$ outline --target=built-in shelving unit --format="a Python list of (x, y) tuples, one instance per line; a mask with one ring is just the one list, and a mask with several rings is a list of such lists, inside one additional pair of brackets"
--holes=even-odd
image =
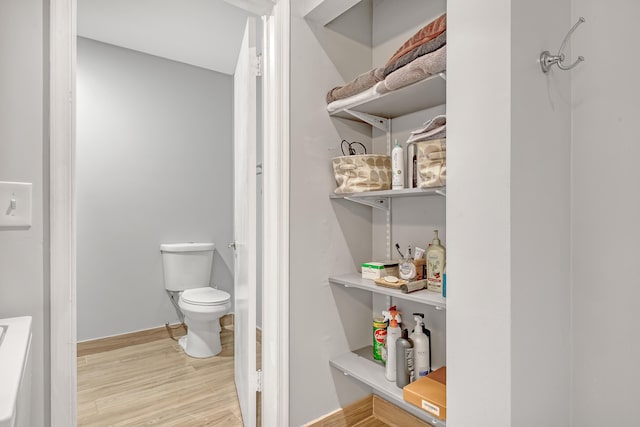
[[(374, 95), (364, 100), (356, 101), (328, 114), (332, 117), (365, 123), (386, 133), (388, 150), (391, 150), (392, 123), (394, 119), (441, 105), (446, 104), (446, 71), (445, 71), (394, 91)], [(361, 349), (345, 353), (330, 359), (330, 365), (336, 369), (371, 387), (372, 392), (400, 407), (421, 419), (437, 427), (446, 427), (446, 422), (403, 400), (403, 390), (385, 378), (383, 365), (373, 359), (372, 346)], [(388, 256), (391, 256), (391, 241), (392, 198), (446, 196), (446, 186), (433, 188), (423, 189), (417, 188), (330, 195), (331, 200), (341, 199), (386, 211), (386, 243)], [(362, 279), (360, 273), (355, 272), (329, 277), (329, 282), (337, 286), (356, 289), (384, 296), (425, 305), (440, 311), (446, 309), (446, 300), (441, 294), (423, 290), (405, 294), (399, 290), (376, 285), (373, 280)], [(326, 1), (308, 13), (307, 18), (326, 23), (349, 8), (341, 1)], [(379, 222), (385, 216), (376, 214), (374, 216)], [(401, 203), (396, 208), (403, 209)], [(378, 232), (383, 232), (382, 228), (377, 228)]]
[(330, 365), (347, 375), (371, 387), (376, 394), (407, 411), (419, 418), (437, 427), (446, 427), (446, 422), (433, 416), (409, 403), (403, 399), (403, 390), (396, 386), (395, 382), (388, 381), (385, 376), (385, 370), (383, 365), (379, 362), (373, 359), (373, 349), (371, 345), (352, 352), (345, 353), (330, 359)]
[(378, 294), (384, 295), (415, 302), (435, 307), (437, 309), (446, 309), (446, 299), (439, 293), (432, 292), (425, 289), (409, 293), (404, 293), (399, 290), (376, 285), (374, 281), (369, 279), (363, 279), (360, 273), (352, 273), (328, 278), (329, 282), (349, 288), (355, 288)]

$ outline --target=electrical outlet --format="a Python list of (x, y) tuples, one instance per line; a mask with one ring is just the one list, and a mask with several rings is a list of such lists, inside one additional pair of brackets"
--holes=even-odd
[(14, 228), (21, 229), (30, 227), (32, 222), (32, 183), (6, 182), (0, 181), (0, 229), (10, 229)]

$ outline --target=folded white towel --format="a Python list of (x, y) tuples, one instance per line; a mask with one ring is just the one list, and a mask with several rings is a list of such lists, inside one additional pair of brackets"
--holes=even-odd
[(408, 143), (428, 140), (433, 139), (440, 139), (446, 137), (446, 125), (444, 125), (433, 129), (429, 131), (413, 135), (409, 137), (407, 141)]
[(427, 132), (438, 127), (445, 126), (446, 124), (446, 115), (439, 115), (434, 117), (430, 120), (424, 123), (423, 126), (411, 132), (411, 134), (418, 134), (422, 133)]

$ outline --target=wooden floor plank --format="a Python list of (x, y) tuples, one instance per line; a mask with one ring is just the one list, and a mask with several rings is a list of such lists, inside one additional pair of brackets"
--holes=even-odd
[(187, 356), (175, 341), (168, 338), (78, 356), (78, 426), (95, 427), (115, 426), (124, 427), (153, 425), (172, 426), (243, 426), (234, 380), (233, 343), (233, 330), (225, 328), (221, 331), (222, 353), (212, 358), (197, 359)]

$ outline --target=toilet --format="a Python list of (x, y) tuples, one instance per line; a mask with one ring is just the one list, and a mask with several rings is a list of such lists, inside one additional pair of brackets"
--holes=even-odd
[(215, 248), (214, 243), (178, 243), (178, 244), (161, 244), (165, 287), (169, 291), (180, 292), (178, 305), (184, 317), (188, 330), (187, 335), (180, 338), (179, 343), (187, 355), (196, 358), (205, 358), (214, 356), (220, 353), (222, 349), (220, 338), (220, 317), (229, 312), (231, 307), (230, 294), (209, 286), (211, 276), (213, 256)]

